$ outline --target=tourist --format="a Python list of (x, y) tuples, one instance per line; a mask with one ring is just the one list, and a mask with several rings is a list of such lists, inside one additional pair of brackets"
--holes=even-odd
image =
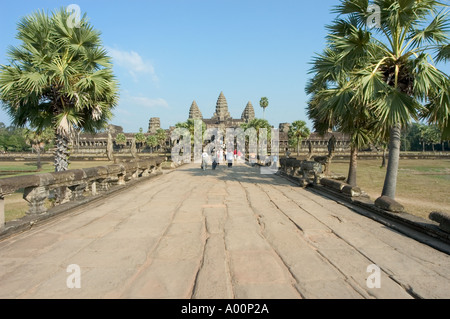
[(232, 167), (233, 163), (233, 154), (230, 150), (226, 155), (227, 156), (228, 166), (230, 168)]
[(212, 169), (215, 170), (218, 164), (218, 159), (215, 151), (213, 150), (211, 154), (212, 154)]
[(205, 149), (202, 154), (202, 164), (201, 168), (204, 170), (206, 170), (209, 156), (206, 151)]
[(222, 148), (220, 148), (219, 151), (219, 163), (223, 162), (224, 153)]

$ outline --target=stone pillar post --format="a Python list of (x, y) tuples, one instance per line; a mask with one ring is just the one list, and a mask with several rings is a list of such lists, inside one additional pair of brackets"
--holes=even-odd
[(82, 184), (71, 186), (69, 188), (71, 192), (72, 200), (80, 200), (84, 199), (84, 192), (87, 187), (87, 183), (82, 183)]
[(49, 191), (47, 187), (40, 186), (38, 187), (28, 187), (24, 189), (23, 197), (29, 204), (29, 209), (27, 213), (32, 215), (35, 214), (41, 214), (47, 212), (47, 209), (44, 204), (49, 195)]
[(126, 184), (125, 179), (125, 174), (119, 174), (118, 176), (118, 180), (117, 184), (120, 185), (124, 185)]
[(97, 194), (97, 183), (96, 181), (92, 181), (91, 186), (91, 194), (92, 196), (96, 196)]

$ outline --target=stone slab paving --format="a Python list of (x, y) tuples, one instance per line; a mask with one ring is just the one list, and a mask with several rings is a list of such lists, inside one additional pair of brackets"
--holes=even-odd
[[(129, 189), (50, 221), (31, 230), (0, 241), (0, 298), (78, 298), (227, 299), (378, 298), (450, 298), (450, 256), (445, 254), (365, 217), (338, 203), (307, 190), (293, 186), (289, 181), (274, 175), (262, 175), (257, 167), (238, 165), (230, 169), (221, 164), (216, 171), (201, 171), (198, 164), (189, 164), (169, 173), (135, 185)], [(368, 278), (377, 275), (367, 268), (375, 264), (380, 270), (380, 288), (368, 287)], [(68, 280), (73, 283), (73, 273), (67, 271), (69, 265), (78, 265), (80, 288), (68, 288)]]

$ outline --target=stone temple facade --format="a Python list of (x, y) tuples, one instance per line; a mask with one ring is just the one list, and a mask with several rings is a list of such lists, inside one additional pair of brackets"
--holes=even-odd
[[(188, 119), (201, 119), (205, 124), (207, 128), (219, 128), (224, 132), (226, 128), (239, 128), (243, 124), (255, 119), (255, 111), (251, 102), (248, 102), (244, 109), (240, 118), (233, 118), (228, 109), (228, 103), (222, 91), (217, 101), (214, 113), (211, 118), (204, 118), (202, 113), (196, 101), (193, 101), (189, 110), (189, 114)], [(337, 139), (336, 147), (336, 151), (345, 152), (349, 151), (349, 139), (346, 135), (336, 132), (328, 133), (323, 136), (313, 132), (308, 139), (301, 142), (301, 151), (307, 151), (310, 145), (318, 152), (327, 152), (328, 139), (333, 135)], [(81, 153), (104, 153), (107, 145), (107, 133), (100, 133), (95, 135), (87, 134), (81, 134), (74, 143), (74, 151)], [(289, 148), (293, 150), (295, 149), (289, 146), (288, 139), (288, 135), (290, 123), (280, 123), (278, 127), (279, 129), (279, 148), (281, 152)], [(160, 118), (156, 117), (152, 117), (149, 121), (149, 125), (147, 135), (155, 134), (160, 127)], [(119, 150), (128, 149), (132, 143), (134, 133), (125, 133), (127, 140), (126, 146), (123, 148), (115, 147)], [(116, 129), (111, 131), (113, 139), (122, 129), (119, 127), (115, 127)], [(175, 127), (171, 127), (166, 130), (168, 138)], [(169, 148), (170, 144), (169, 137), (166, 144)]]
[(221, 92), (217, 101), (216, 106), (215, 112), (211, 118), (207, 119), (202, 116), (202, 113), (195, 100), (193, 102), (189, 111), (189, 119), (201, 119), (206, 124), (207, 128), (235, 128), (240, 127), (241, 124), (249, 122), (255, 118), (255, 112), (252, 103), (248, 101), (248, 103), (244, 110), (240, 119), (236, 119), (232, 117), (228, 109), (228, 104), (223, 92)]

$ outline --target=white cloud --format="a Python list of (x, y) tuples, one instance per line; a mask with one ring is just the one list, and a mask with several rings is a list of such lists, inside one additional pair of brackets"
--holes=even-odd
[(151, 75), (153, 83), (154, 82), (158, 84), (159, 80), (157, 76), (153, 65), (149, 62), (144, 60), (137, 52), (133, 51), (123, 51), (115, 49), (108, 47), (106, 47), (108, 54), (112, 57), (113, 61), (116, 65), (121, 67), (127, 69), (129, 73), (134, 79), (136, 81), (139, 74), (146, 74)]

